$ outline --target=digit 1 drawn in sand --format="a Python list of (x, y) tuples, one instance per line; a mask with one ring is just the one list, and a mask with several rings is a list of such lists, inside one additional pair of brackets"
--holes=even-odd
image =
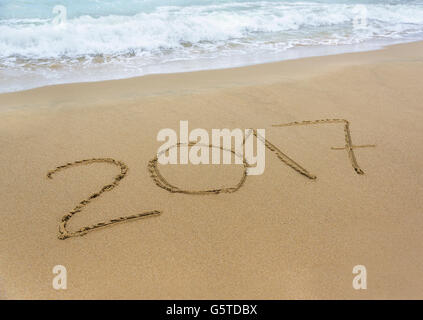
[(258, 139), (260, 139), (270, 151), (274, 152), (278, 158), (280, 160), (287, 165), (299, 173), (303, 175), (312, 180), (316, 179), (316, 176), (307, 171), (306, 169), (299, 164), (284, 153), (267, 139), (262, 137), (255, 129), (250, 129), (250, 131), (243, 143), (245, 143), (245, 140), (251, 135), (251, 131), (257, 138)]
[(353, 149), (357, 148), (374, 147), (376, 145), (369, 145), (353, 146), (349, 126), (349, 121), (342, 119), (322, 119), (324, 120), (304, 121), (298, 122), (294, 122), (282, 124), (272, 125), (274, 127), (281, 127), (301, 125), (306, 125), (323, 124), (330, 123), (328, 124), (337, 123), (344, 123), (345, 142), (345, 146), (341, 148), (336, 148), (332, 147), (332, 150), (347, 150), (350, 161), (353, 167), (357, 174), (364, 174), (364, 172), (359, 166), (356, 159)]
[(83, 200), (71, 211), (67, 214), (63, 216), (59, 225), (59, 233), (58, 238), (63, 240), (64, 239), (77, 236), (82, 236), (91, 231), (116, 224), (135, 220), (146, 217), (155, 216), (161, 214), (161, 211), (156, 210), (148, 211), (128, 216), (124, 216), (80, 228), (79, 230), (72, 232), (67, 230), (67, 224), (74, 214), (82, 211), (84, 207), (88, 205), (92, 200), (99, 197), (104, 192), (113, 190), (126, 175), (128, 171), (128, 167), (123, 162), (108, 158), (93, 158), (91, 159), (80, 160), (57, 167), (47, 173), (47, 178), (52, 179), (52, 175), (59, 171), (72, 167), (80, 165), (85, 165), (95, 163), (107, 163), (120, 167), (120, 174), (117, 175), (112, 183), (104, 186), (97, 192), (90, 195), (87, 199)]

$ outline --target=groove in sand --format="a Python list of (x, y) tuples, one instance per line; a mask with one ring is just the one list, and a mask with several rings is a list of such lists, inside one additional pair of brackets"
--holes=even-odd
[[(249, 165), (244, 155), (241, 155), (231, 149), (227, 149), (220, 146), (206, 145), (195, 143), (182, 144), (178, 143), (160, 152), (149, 162), (147, 167), (154, 182), (157, 186), (171, 193), (180, 193), (194, 195), (204, 195), (209, 194), (232, 193), (238, 191), (244, 184), (247, 178)], [(220, 148), (221, 150), (231, 152), (236, 156), (242, 158), (244, 170), (241, 178), (235, 186), (203, 190), (185, 190), (173, 185), (166, 180), (160, 172), (158, 165), (158, 157), (172, 148), (178, 147), (182, 145), (193, 146), (204, 146), (210, 148)], [(82, 236), (92, 231), (109, 226), (142, 218), (160, 215), (162, 211), (156, 210), (148, 211), (128, 216), (124, 216), (80, 228), (76, 231), (71, 232), (67, 230), (67, 224), (72, 217), (77, 213), (82, 211), (93, 199), (97, 198), (104, 192), (113, 190), (126, 175), (128, 171), (128, 167), (123, 162), (115, 160), (111, 158), (93, 158), (73, 162), (57, 167), (47, 173), (47, 178), (52, 179), (52, 175), (62, 170), (79, 165), (85, 165), (95, 163), (107, 163), (120, 167), (120, 174), (117, 175), (112, 183), (104, 186), (97, 192), (90, 195), (87, 199), (83, 200), (72, 210), (67, 214), (63, 216), (59, 226), (59, 239), (65, 239), (77, 236)], [(301, 125), (310, 125), (331, 123), (344, 123), (345, 147), (332, 147), (331, 150), (347, 150), (351, 164), (357, 174), (363, 175), (364, 172), (359, 166), (356, 160), (353, 149), (357, 148), (374, 147), (376, 145), (364, 145), (356, 146), (352, 144), (349, 126), (349, 122), (344, 119), (326, 119), (310, 121), (294, 122), (282, 124), (272, 125), (274, 127), (281, 127)], [(278, 159), (299, 173), (310, 179), (315, 180), (316, 176), (310, 173), (303, 167), (280, 150), (279, 148), (263, 137), (255, 129), (251, 129), (243, 141), (243, 146), (248, 137), (252, 134), (265, 144), (266, 148), (275, 153)]]
[(126, 175), (128, 171), (128, 167), (123, 162), (108, 158), (93, 158), (91, 159), (80, 160), (57, 167), (47, 173), (47, 178), (52, 179), (52, 175), (62, 170), (79, 165), (85, 165), (95, 163), (107, 163), (120, 167), (120, 174), (117, 175), (112, 183), (104, 186), (97, 192), (90, 195), (87, 199), (83, 200), (72, 210), (67, 214), (63, 216), (59, 225), (59, 233), (58, 238), (62, 240), (72, 237), (85, 235), (89, 232), (102, 228), (120, 223), (131, 221), (146, 217), (155, 216), (161, 214), (161, 211), (156, 210), (148, 211), (137, 214), (127, 216), (123, 216), (102, 222), (80, 228), (79, 230), (72, 232), (67, 230), (67, 224), (72, 217), (77, 213), (82, 211), (84, 207), (88, 205), (92, 200), (99, 197), (104, 192), (113, 190)]

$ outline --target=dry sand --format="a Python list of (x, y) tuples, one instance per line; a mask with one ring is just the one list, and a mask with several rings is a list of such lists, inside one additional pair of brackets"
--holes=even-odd
[[(414, 43), (390, 47), (379, 51), (310, 58), (241, 68), (180, 74), (154, 75), (125, 80), (59, 85), (0, 95), (0, 205), (0, 298), (53, 298), (208, 299), (423, 298), (423, 202), (422, 191), (423, 179), (421, 161), (423, 153), (423, 43)], [(270, 150), (266, 151), (266, 169), (262, 176), (249, 176), (242, 187), (234, 193), (199, 195), (171, 193), (158, 187), (150, 177), (147, 166), (161, 144), (155, 140), (161, 128), (179, 128), (179, 120), (188, 120), (191, 128), (264, 128), (271, 142), (317, 177), (314, 182), (281, 162)], [(118, 167), (105, 163), (74, 167), (57, 173), (52, 180), (47, 179), (46, 172), (68, 162), (99, 157), (112, 158), (124, 162), (130, 170), (112, 192), (106, 192), (72, 217), (69, 223), (70, 231), (102, 221), (152, 210), (162, 210), (161, 215), (97, 230), (84, 236), (61, 240), (57, 239), (59, 222), (77, 203), (113, 180), (120, 171)], [(161, 171), (168, 180), (182, 187), (195, 189), (237, 184), (242, 174), (242, 166), (179, 166), (161, 166)], [(330, 150), (345, 145), (342, 123), (272, 128), (273, 124), (330, 118), (346, 119), (350, 122), (351, 136), (355, 145), (376, 144), (375, 148), (353, 149), (364, 174), (359, 176), (353, 169), (346, 150)], [(68, 274), (67, 290), (57, 291), (52, 288), (52, 267), (59, 264), (66, 266)], [(360, 264), (367, 266), (368, 290), (354, 290), (352, 268)]]

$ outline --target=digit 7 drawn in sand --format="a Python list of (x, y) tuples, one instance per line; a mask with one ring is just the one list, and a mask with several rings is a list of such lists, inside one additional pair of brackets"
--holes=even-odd
[(364, 172), (359, 166), (356, 159), (353, 149), (357, 148), (374, 147), (376, 145), (365, 145), (353, 146), (349, 126), (349, 121), (342, 119), (325, 119), (323, 120), (306, 121), (298, 122), (294, 122), (282, 124), (272, 125), (274, 127), (281, 127), (292, 126), (303, 125), (326, 124), (331, 124), (342, 123), (344, 124), (345, 142), (345, 146), (340, 148), (331, 147), (332, 150), (347, 150), (350, 161), (353, 167), (357, 174), (364, 174)]
[[(87, 199), (83, 200), (71, 211), (63, 216), (59, 226), (59, 233), (58, 238), (63, 240), (67, 238), (84, 235), (91, 231), (101, 228), (146, 217), (161, 215), (161, 211), (156, 210), (148, 211), (128, 216), (123, 216), (81, 228), (73, 232), (67, 231), (67, 224), (74, 214), (82, 211), (93, 199), (97, 198), (104, 192), (113, 190), (126, 175), (128, 171), (128, 167), (123, 162), (108, 158), (93, 158), (73, 162), (57, 167), (47, 173), (47, 178), (52, 179), (52, 175), (61, 170), (80, 165), (86, 165), (96, 163), (107, 163), (120, 167), (120, 174), (117, 175), (112, 183), (104, 186), (97, 192), (90, 195)], [(151, 177), (157, 186), (171, 193), (181, 193), (193, 195), (218, 194), (221, 193), (232, 193), (238, 191), (244, 184), (248, 176), (247, 171), (249, 164), (243, 155), (238, 155), (243, 158), (244, 172), (238, 184), (230, 188), (219, 188), (208, 190), (184, 190), (167, 182), (159, 170), (157, 159), (158, 155), (148, 162), (148, 169)], [(273, 125), (273, 127), (280, 127), (300, 125), (331, 124), (344, 123), (345, 147), (337, 148), (332, 147), (332, 150), (347, 150), (348, 155), (352, 166), (357, 174), (361, 175), (365, 173), (358, 165), (353, 149), (357, 148), (374, 147), (376, 145), (365, 145), (353, 146), (348, 121), (344, 119), (326, 119), (322, 120), (295, 122)], [(247, 137), (243, 141), (243, 145), (250, 135), (253, 134), (265, 144), (266, 148), (275, 153), (279, 160), (301, 174), (312, 180), (316, 179), (316, 176), (312, 174), (299, 164), (284, 153), (267, 139), (263, 138), (255, 129), (251, 129)], [(182, 143), (178, 143), (170, 148), (179, 147)], [(231, 150), (225, 150), (231, 152), (237, 155), (235, 151)], [(211, 149), (217, 146), (209, 145)]]

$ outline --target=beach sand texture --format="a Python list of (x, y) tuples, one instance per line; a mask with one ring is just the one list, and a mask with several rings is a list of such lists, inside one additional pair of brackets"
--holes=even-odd
[[(83, 299), (305, 299), (423, 298), (423, 172), (421, 166), (423, 151), (423, 42), (393, 46), (377, 51), (318, 57), (230, 69), (148, 76), (123, 80), (59, 85), (0, 95), (0, 253), (0, 298)], [(157, 174), (151, 161), (162, 143), (156, 140), (157, 133), (164, 128), (179, 130), (179, 120), (189, 120), (189, 128), (264, 128), (270, 145), (266, 149), (266, 169), (263, 175), (245, 177), (243, 165), (159, 165), (160, 173), (168, 183), (184, 190), (212, 190), (229, 186), (240, 186), (233, 192), (215, 192), (211, 194), (187, 194), (169, 191), (157, 185)], [(103, 191), (67, 220), (67, 229), (74, 232), (86, 226), (100, 225), (92, 233), (58, 240), (60, 220), (78, 205), (104, 187)], [(354, 265), (364, 265), (367, 269), (367, 290), (353, 290)], [(53, 290), (54, 265), (67, 267), (67, 290)], [(343, 122), (282, 126), (274, 125), (324, 119), (346, 119), (349, 124), (348, 135)], [(87, 161), (51, 172), (57, 167), (86, 159), (104, 159)], [(117, 218), (126, 216), (135, 221), (119, 224)], [(349, 135), (354, 156), (345, 148)], [(116, 221), (115, 225), (104, 228), (104, 221)], [(271, 146), (290, 158), (294, 164), (273, 150)], [(144, 212), (154, 217), (142, 219)]]

